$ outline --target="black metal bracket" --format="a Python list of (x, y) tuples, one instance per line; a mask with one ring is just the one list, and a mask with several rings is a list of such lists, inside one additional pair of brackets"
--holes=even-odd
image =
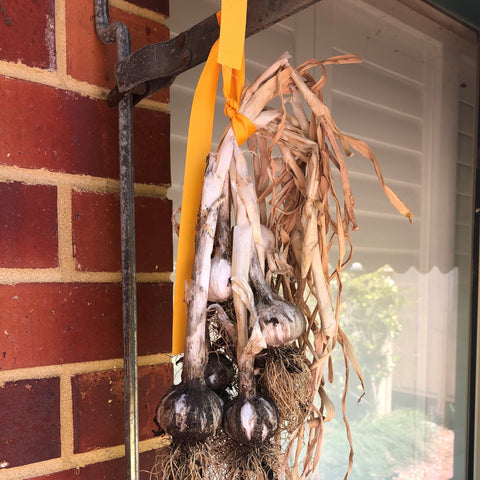
[[(170, 86), (178, 75), (205, 61), (213, 44), (218, 38), (220, 29), (215, 14), (211, 16), (174, 38), (164, 42), (148, 45), (129, 55), (115, 65), (115, 75), (118, 85), (109, 93), (107, 101), (111, 105), (116, 105), (125, 94), (132, 93), (134, 104), (161, 89)], [(319, 1), (320, 0), (248, 0), (246, 32), (246, 38), (269, 27)]]
[[(122, 275), (122, 307), (124, 358), (124, 429), (126, 468), (125, 472), (127, 480), (139, 480), (139, 474), (138, 381), (137, 315), (136, 278), (135, 239), (134, 167), (133, 160), (133, 94), (126, 94), (118, 102), (120, 202)], [(95, 24), (97, 35), (102, 42), (109, 44), (117, 42), (117, 55), (120, 62), (131, 53), (130, 35), (127, 27), (121, 22), (109, 23), (109, 13), (108, 0), (95, 0)]]

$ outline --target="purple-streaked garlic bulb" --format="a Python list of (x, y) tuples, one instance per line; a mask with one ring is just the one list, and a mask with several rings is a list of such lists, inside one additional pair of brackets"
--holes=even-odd
[(190, 382), (172, 386), (162, 400), (157, 410), (156, 419), (158, 425), (178, 443), (195, 443), (204, 441), (215, 433), (218, 429), (222, 419), (223, 401), (211, 390), (201, 383)]
[(258, 446), (269, 439), (276, 433), (278, 426), (278, 415), (276, 409), (272, 403), (266, 399), (260, 396), (248, 396), (240, 395), (235, 401), (226, 411), (224, 415), (223, 428), (228, 435), (239, 443), (246, 445)]
[(278, 415), (277, 410), (273, 403), (267, 399), (257, 394), (256, 389), (256, 382), (254, 374), (254, 367), (255, 355), (243, 354), (239, 361), (239, 393), (235, 401), (226, 408), (224, 412), (223, 423), (223, 429), (228, 436), (238, 442), (244, 445), (258, 446), (272, 437), (276, 432), (278, 428)]
[(303, 314), (297, 306), (287, 301), (280, 296), (272, 292), (265, 282), (257, 256), (253, 253), (250, 265), (250, 279), (255, 298), (256, 307), (259, 323), (267, 345), (272, 346), (277, 346), (286, 345), (296, 340), (305, 332), (306, 326), (306, 322)]
[(207, 364), (205, 370), (205, 382), (207, 387), (218, 394), (220, 394), (232, 383), (234, 375), (234, 370), (232, 362), (227, 356), (219, 352), (211, 352), (209, 355)]

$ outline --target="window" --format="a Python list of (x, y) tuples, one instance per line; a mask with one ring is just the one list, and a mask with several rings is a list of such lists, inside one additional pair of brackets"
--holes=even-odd
[[(376, 2), (377, 6), (359, 1), (324, 1), (296, 18), (298, 43), (311, 49), (310, 55), (319, 58), (352, 52), (363, 59), (363, 64), (330, 67), (327, 82), (328, 102), (340, 129), (367, 142), (375, 152), (387, 182), (416, 215), (412, 226), (397, 214), (383, 194), (370, 162), (356, 155), (348, 160), (359, 231), (353, 232), (354, 262), (345, 275), (342, 316), (345, 330), (354, 344), (366, 378), (367, 394), (359, 405), (355, 382), (351, 382), (348, 410), (356, 453), (352, 479), (375, 478), (455, 478), (466, 479), (470, 313), (474, 162), (473, 155), (476, 90), (476, 41), (454, 33), (396, 2)], [(339, 415), (328, 427), (319, 475), (322, 480), (341, 478), (346, 469), (349, 449), (345, 436), (339, 435), (342, 419)], [(335, 363), (341, 367), (337, 374), (341, 376), (342, 358)], [(298, 28), (305, 21), (310, 28)], [(331, 395), (340, 398), (334, 387)]]
[[(352, 374), (347, 410), (352, 427), (355, 455), (352, 479), (466, 479), (467, 432), (470, 359), (470, 326), (475, 124), (477, 93), (477, 50), (475, 34), (420, 2), (423, 14), (405, 5), (410, 2), (390, 0), (325, 0), (246, 41), (247, 77), (251, 80), (287, 49), (297, 62), (351, 52), (363, 58), (363, 64), (328, 67), (326, 99), (340, 130), (366, 141), (375, 152), (387, 183), (415, 213), (412, 226), (394, 210), (381, 190), (370, 162), (357, 155), (348, 160), (359, 231), (352, 233), (354, 256), (344, 280), (342, 320), (365, 372), (368, 394), (357, 404), (359, 391)], [(172, 87), (172, 165), (173, 185), (170, 196), (179, 207), (189, 111), (200, 67), (180, 76)], [(343, 478), (348, 464), (348, 444), (344, 431), (340, 407), (335, 420), (328, 425), (318, 477), (324, 480)], [(177, 0), (171, 4), (171, 34), (191, 26), (219, 8), (219, 2)], [(214, 137), (218, 140), (224, 125), (223, 102), (220, 98)], [(341, 382), (336, 381), (329, 391), (332, 398), (340, 399)], [(338, 374), (341, 378), (343, 358), (337, 358)]]

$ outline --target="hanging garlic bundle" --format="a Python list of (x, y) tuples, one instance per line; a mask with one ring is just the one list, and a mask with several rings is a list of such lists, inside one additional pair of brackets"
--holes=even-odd
[[(209, 442), (218, 430), (222, 419), (223, 402), (217, 394), (207, 386), (209, 375), (205, 373), (209, 357), (207, 348), (208, 342), (206, 338), (208, 301), (212, 253), (214, 249), (214, 236), (220, 220), (218, 240), (226, 242), (226, 233), (229, 229), (228, 214), (227, 175), (236, 142), (231, 127), (225, 135), (218, 152), (210, 154), (204, 179), (195, 240), (195, 253), (192, 278), (186, 300), (187, 306), (187, 326), (181, 383), (171, 387), (158, 406), (156, 416), (156, 420), (161, 429), (173, 439), (174, 448), (163, 455), (158, 469), (162, 471), (161, 478), (166, 479), (172, 475), (180, 462), (185, 462), (193, 455), (202, 458), (202, 462), (188, 462), (190, 466), (184, 476), (206, 476), (211, 458), (205, 454), (210, 448)], [(248, 117), (256, 121), (256, 127), (261, 128), (271, 120), (271, 114), (261, 112), (273, 95), (273, 88), (252, 96), (246, 108)], [(191, 449), (176, 448), (175, 446), (192, 445)], [(224, 257), (228, 255), (226, 245), (222, 247)], [(220, 216), (222, 203), (227, 203), (224, 207)], [(272, 428), (273, 433), (276, 428), (276, 424)], [(204, 446), (194, 447), (200, 444)]]
[[(244, 91), (239, 111), (254, 122), (258, 132), (249, 138), (248, 147), (253, 159), (254, 182), (250, 177), (245, 156), (238, 146), (230, 125), (220, 143), (218, 152), (210, 155), (203, 188), (201, 209), (198, 218), (194, 272), (188, 298), (188, 328), (181, 386), (172, 387), (157, 411), (158, 422), (174, 439), (189, 442), (193, 438), (205, 440), (220, 429), (234, 441), (228, 441), (221, 435), (209, 444), (213, 456), (208, 464), (204, 462), (198, 478), (268, 479), (273, 477), (306, 480), (317, 470), (325, 422), (333, 418), (334, 410), (326, 392), (325, 365), (331, 366), (331, 352), (337, 344), (341, 345), (347, 366), (351, 362), (363, 385), (361, 370), (347, 337), (338, 324), (339, 294), (334, 306), (329, 288), (332, 279), (341, 287), (340, 273), (353, 254), (350, 229), (357, 229), (345, 158), (355, 150), (372, 161), (381, 186), (395, 207), (410, 220), (411, 212), (385, 184), (374, 155), (366, 144), (340, 132), (323, 101), (321, 89), (326, 80), (325, 64), (358, 63), (358, 57), (351, 55), (335, 57), (321, 62), (311, 60), (296, 70), (288, 64), (288, 55), (284, 55)], [(235, 357), (238, 373), (236, 398), (224, 408), (220, 427), (221, 400), (205, 385), (207, 358), (219, 360), (225, 349), (208, 353), (206, 333), (211, 334), (212, 311), (218, 326), (214, 335), (225, 336), (223, 345), (232, 345), (228, 355)], [(338, 169), (343, 192), (343, 209), (333, 186), (332, 168)], [(275, 440), (284, 447), (276, 462), (271, 461)], [(308, 72), (313, 67), (320, 67), (323, 74), (317, 83)], [(265, 108), (275, 97), (280, 101), (280, 109)], [(220, 393), (225, 384), (216, 385), (216, 376), (209, 386)], [(334, 243), (339, 251), (336, 260), (330, 258)], [(232, 311), (224, 311), (225, 301), (232, 302)], [(234, 240), (230, 244), (231, 226)]]

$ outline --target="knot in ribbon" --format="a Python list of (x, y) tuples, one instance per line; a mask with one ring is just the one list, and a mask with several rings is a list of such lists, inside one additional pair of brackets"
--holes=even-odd
[(227, 96), (224, 111), (225, 115), (229, 118), (232, 119), (238, 114), (239, 104), (234, 98), (228, 97)]
[(242, 145), (256, 130), (254, 123), (247, 117), (238, 111), (239, 109), (239, 103), (236, 99), (226, 95), (226, 101), (225, 105), (224, 112), (227, 117), (231, 119), (233, 132), (234, 132), (238, 145)]

